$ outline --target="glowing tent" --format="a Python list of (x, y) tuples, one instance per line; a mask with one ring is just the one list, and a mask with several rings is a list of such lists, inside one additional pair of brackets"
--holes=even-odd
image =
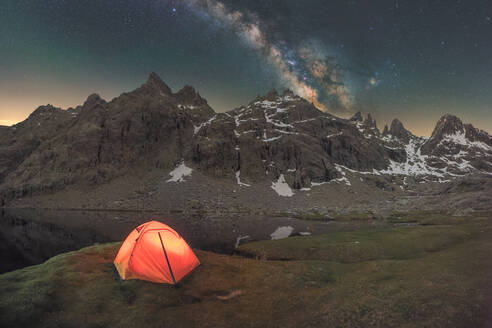
[(122, 279), (138, 279), (161, 283), (166, 283), (175, 284), (200, 264), (199, 260), (186, 242), (178, 233), (168, 226), (162, 223), (155, 221), (150, 221), (139, 226), (130, 233), (123, 243), (114, 261), (114, 265)]

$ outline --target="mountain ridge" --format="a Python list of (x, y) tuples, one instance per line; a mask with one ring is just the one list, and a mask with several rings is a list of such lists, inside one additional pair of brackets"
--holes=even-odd
[[(199, 92), (197, 92), (193, 86), (187, 84), (177, 91), (173, 93), (172, 89), (165, 83), (157, 73), (151, 72), (147, 78), (146, 82), (132, 91), (124, 92), (118, 96), (114, 97), (113, 100), (129, 93), (141, 91), (143, 89), (156, 89), (163, 92), (168, 95), (178, 95), (190, 92), (197, 95), (201, 101), (205, 102), (208, 106), (207, 100), (200, 96)], [(108, 102), (97, 93), (92, 93), (87, 98), (82, 105), (76, 106), (75, 108), (69, 107), (65, 109), (51, 105), (52, 104), (41, 105), (34, 110), (33, 113), (40, 108), (51, 107), (68, 111), (73, 111), (81, 108), (87, 103), (98, 101)], [(376, 125), (376, 120), (373, 119), (370, 112), (366, 113), (366, 118), (364, 119), (362, 112), (358, 111), (347, 120), (357, 121), (372, 120)], [(250, 102), (251, 104), (259, 99), (267, 99), (270, 97), (280, 95), (276, 89), (272, 89), (267, 93), (263, 95), (258, 95), (256, 99)], [(439, 121), (446, 117), (454, 117), (461, 121), (461, 119), (455, 115), (450, 113), (447, 113), (442, 115), (435, 125), (438, 125)], [(27, 120), (29, 116), (24, 120), (9, 126), (5, 125), (0, 125), (0, 129), (6, 129), (11, 128)], [(391, 127), (396, 122), (400, 124), (404, 124), (397, 118), (394, 118), (390, 124)], [(293, 91), (289, 89), (284, 89), (283, 95), (287, 94), (294, 95)], [(473, 128), (483, 133), (490, 135), (487, 131), (481, 129)], [(387, 124), (380, 131), (383, 135)], [(224, 113), (232, 111), (234, 109), (223, 112), (213, 112), (218, 113)], [(436, 126), (429, 137), (430, 139), (436, 128)], [(413, 134), (410, 130), (405, 130)], [(466, 124), (472, 126), (471, 124)]]
[(343, 119), (321, 111), (308, 101), (287, 90), (280, 94), (273, 90), (245, 105), (224, 113), (216, 113), (193, 87), (187, 85), (174, 93), (157, 74), (151, 73), (147, 81), (135, 90), (124, 93), (108, 102), (96, 94), (90, 95), (83, 105), (65, 110), (49, 105), (39, 107), (24, 121), (9, 128), (0, 130), (0, 162), (3, 168), (0, 172), (0, 198), (3, 205), (16, 198), (60, 190), (70, 185), (105, 183), (115, 178), (131, 174), (135, 170), (149, 171), (156, 170), (170, 171), (180, 163), (185, 163), (209, 177), (234, 181), (245, 188), (255, 183), (271, 182), (274, 191), (277, 185), (284, 189), (309, 190), (323, 184), (343, 184), (350, 187), (355, 178), (389, 176), (396, 180), (400, 176), (410, 176), (424, 181), (439, 182), (468, 174), (491, 174), (492, 138), (486, 133), (452, 115), (444, 115), (437, 123), (432, 136), (428, 140), (415, 136), (396, 119), (381, 132), (370, 114), (364, 118), (360, 112), (349, 119)]

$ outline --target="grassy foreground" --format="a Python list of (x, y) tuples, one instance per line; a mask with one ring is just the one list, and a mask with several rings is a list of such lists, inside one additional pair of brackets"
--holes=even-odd
[(310, 237), (294, 237), (282, 240), (244, 244), (239, 251), (257, 258), (221, 255), (208, 252), (196, 251), (202, 265), (176, 287), (139, 281), (121, 281), (114, 270), (112, 262), (120, 244), (116, 243), (95, 246), (54, 257), (43, 264), (0, 275), (0, 326), (11, 327), (299, 327), (485, 327), (491, 326), (492, 293), (492, 219), (488, 217), (473, 217), (458, 223), (441, 222), (437, 225), (402, 227), (378, 230), (335, 233)]

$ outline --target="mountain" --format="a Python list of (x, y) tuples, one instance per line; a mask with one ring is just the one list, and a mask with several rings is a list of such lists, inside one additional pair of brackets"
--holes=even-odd
[[(446, 183), (459, 178), (471, 176), (488, 177), (492, 172), (492, 140), (490, 135), (451, 115), (442, 116), (429, 139), (416, 137), (396, 119), (381, 133), (370, 114), (364, 119), (361, 112), (346, 120), (320, 111), (311, 103), (288, 90), (280, 94), (274, 90), (246, 105), (224, 113), (216, 113), (192, 86), (186, 86), (174, 94), (156, 73), (152, 73), (143, 85), (108, 102), (96, 94), (89, 96), (83, 105), (65, 110), (48, 105), (39, 107), (24, 121), (11, 127), (1, 127), (0, 132), (0, 184), (1, 206), (23, 198), (81, 188), (87, 191), (117, 180), (150, 174), (171, 177), (170, 182), (185, 181), (186, 174), (202, 175), (210, 183), (223, 183), (254, 191), (255, 185), (267, 186), (264, 192), (276, 192), (278, 196), (290, 196), (318, 188), (322, 185), (342, 185), (349, 189), (362, 189), (362, 184), (370, 186), (371, 190), (410, 190), (409, 183), (421, 184), (430, 183)], [(162, 183), (149, 180), (149, 185)]]

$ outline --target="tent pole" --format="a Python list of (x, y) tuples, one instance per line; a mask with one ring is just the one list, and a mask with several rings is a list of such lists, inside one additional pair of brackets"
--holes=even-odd
[(169, 269), (170, 272), (173, 280), (174, 284), (176, 284), (176, 281), (170, 264), (165, 247), (164, 246), (163, 240), (162, 240), (160, 232), (158, 232), (159, 237), (164, 253)]

